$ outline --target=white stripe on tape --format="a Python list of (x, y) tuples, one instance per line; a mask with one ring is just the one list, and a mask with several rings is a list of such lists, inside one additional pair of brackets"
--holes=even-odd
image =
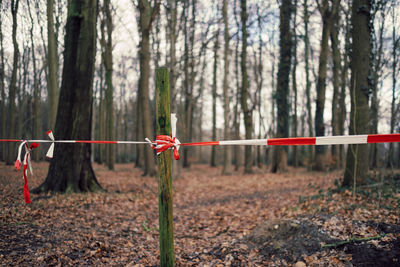
[(251, 139), (249, 140), (235, 140), (223, 141), (219, 141), (219, 145), (267, 145), (267, 139)]
[(366, 144), (368, 135), (356, 135), (354, 136), (332, 136), (320, 137), (316, 137), (316, 145), (325, 145), (344, 144)]

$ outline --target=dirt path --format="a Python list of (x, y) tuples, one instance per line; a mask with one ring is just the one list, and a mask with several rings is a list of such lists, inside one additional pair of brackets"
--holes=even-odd
[[(106, 189), (107, 193), (32, 196), (32, 205), (24, 205), (22, 190), (23, 178), (9, 166), (0, 163), (0, 265), (20, 265), (24, 266), (59, 265), (136, 266), (155, 266), (159, 265), (158, 252), (158, 225), (157, 184), (155, 178), (141, 176), (139, 170), (133, 169), (131, 165), (117, 165), (115, 173), (108, 171), (103, 166), (95, 165), (95, 171), (102, 186)], [(249, 242), (249, 236), (254, 228), (265, 221), (297, 217), (310, 210), (293, 208), (299, 203), (299, 197), (315, 195), (325, 190), (339, 177), (339, 173), (308, 173), (303, 170), (281, 174), (271, 174), (261, 170), (251, 175), (244, 175), (237, 173), (231, 176), (220, 176), (221, 170), (203, 165), (194, 165), (189, 171), (183, 170), (182, 177), (173, 181), (174, 191), (175, 252), (177, 266), (260, 266), (281, 262), (262, 253), (262, 249)], [(33, 163), (35, 176), (30, 176), (30, 188), (37, 186), (45, 179), (48, 163)]]

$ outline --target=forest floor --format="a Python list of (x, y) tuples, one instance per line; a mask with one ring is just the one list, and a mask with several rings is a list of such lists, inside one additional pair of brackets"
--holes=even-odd
[[(272, 174), (256, 168), (254, 174), (247, 175), (237, 172), (230, 176), (221, 176), (221, 168), (211, 168), (205, 165), (194, 165), (188, 170), (182, 170), (181, 177), (173, 181), (174, 193), (174, 225), (176, 266), (281, 266), (297, 264), (298, 266), (400, 266), (400, 189), (398, 176), (388, 180), (382, 178), (377, 185), (353, 195), (351, 191), (333, 191), (335, 181), (341, 177), (342, 172), (308, 172), (303, 169), (293, 169), (283, 174)], [(83, 265), (106, 266), (159, 266), (157, 182), (155, 178), (141, 176), (140, 171), (129, 164), (117, 164), (114, 172), (107, 170), (104, 166), (94, 165), (95, 172), (101, 185), (106, 189), (107, 193), (31, 195), (32, 203), (28, 205), (24, 203), (22, 190), (23, 186), (22, 173), (0, 162), (0, 266), (54, 266)], [(34, 175), (28, 176), (31, 189), (37, 186), (45, 179), (49, 163), (33, 163)]]

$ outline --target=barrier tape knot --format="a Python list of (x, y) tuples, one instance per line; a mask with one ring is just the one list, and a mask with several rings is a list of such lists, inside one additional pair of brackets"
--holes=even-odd
[[(172, 137), (167, 135), (157, 135), (156, 138), (155, 142), (151, 143), (152, 148), (157, 151), (157, 155), (158, 155), (165, 151), (169, 149), (173, 149), (173, 155), (175, 160), (179, 160), (180, 158), (179, 152), (180, 142), (176, 137)], [(146, 141), (147, 139), (149, 143), (149, 141), (147, 138)]]

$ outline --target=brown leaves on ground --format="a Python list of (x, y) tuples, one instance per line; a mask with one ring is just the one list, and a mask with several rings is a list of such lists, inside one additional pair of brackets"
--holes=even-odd
[[(290, 248), (282, 246), (276, 255), (268, 255), (264, 252), (269, 243), (256, 245), (248, 238), (253, 229), (267, 221), (295, 220), (300, 225), (311, 224), (322, 231), (333, 240), (345, 240), (357, 237), (369, 237), (383, 233), (383, 228), (399, 224), (399, 195), (383, 199), (378, 202), (360, 195), (353, 197), (349, 192), (321, 195), (321, 190), (326, 191), (340, 175), (340, 172), (322, 173), (310, 173), (300, 169), (283, 174), (271, 174), (262, 169), (251, 175), (239, 173), (229, 176), (220, 176), (221, 170), (203, 165), (194, 165), (190, 170), (182, 170), (182, 177), (173, 181), (174, 191), (174, 225), (176, 266), (257, 266), (291, 264), (301, 260), (308, 264), (349, 264), (353, 256), (339, 249), (325, 249), (293, 258), (280, 255), (284, 248), (287, 254)], [(24, 203), (22, 189), (23, 182), (22, 173), (14, 171), (11, 166), (0, 164), (0, 264), (33, 266), (40, 265), (85, 265), (108, 266), (120, 265), (137, 266), (159, 266), (157, 180), (151, 177), (142, 177), (140, 171), (129, 164), (116, 165), (116, 171), (112, 172), (99, 165), (94, 166), (100, 184), (106, 189), (107, 193), (32, 195), (32, 202), (29, 206)], [(30, 188), (37, 186), (45, 179), (48, 163), (33, 163), (35, 175), (29, 176)], [(367, 244), (381, 246), (396, 239), (399, 234), (393, 231), (379, 240), (370, 240)], [(288, 237), (286, 242), (296, 246), (295, 239)]]

